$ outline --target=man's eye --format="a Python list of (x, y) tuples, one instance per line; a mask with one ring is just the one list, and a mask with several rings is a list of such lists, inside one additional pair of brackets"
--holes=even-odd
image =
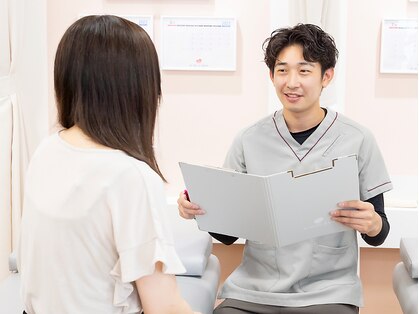
[(301, 69), (300, 72), (301, 73), (305, 74), (310, 73), (310, 70), (306, 69)]
[(279, 68), (278, 67), (277, 72), (281, 73), (285, 73), (286, 71), (287, 70), (283, 68)]

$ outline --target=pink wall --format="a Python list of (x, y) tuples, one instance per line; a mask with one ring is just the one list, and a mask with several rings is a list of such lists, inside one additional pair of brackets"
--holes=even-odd
[(383, 18), (417, 18), (417, 2), (411, 2), (407, 0), (396, 1), (392, 0), (350, 0), (348, 4), (348, 17), (346, 53), (347, 59), (347, 78), (345, 110), (346, 114), (371, 129), (375, 135), (386, 161), (389, 172), (393, 176), (417, 175), (418, 153), (418, 130), (417, 126), (418, 114), (418, 87), (417, 74), (383, 74), (379, 72), (381, 33), (381, 22)]
[[(183, 187), (183, 182), (177, 163), (183, 161), (212, 165), (221, 165), (227, 150), (234, 136), (240, 129), (267, 114), (269, 87), (268, 72), (263, 62), (262, 42), (270, 34), (270, 3), (275, 0), (246, 1), (238, 0), (148, 0), (144, 1), (124, 0), (75, 0), (70, 2), (63, 0), (48, 0), (48, 47), (50, 122), (54, 126), (55, 115), (52, 85), (52, 66), (56, 46), (66, 28), (81, 14), (102, 13), (150, 15), (154, 15), (154, 40), (158, 50), (160, 37), (160, 15), (195, 16), (235, 16), (238, 22), (237, 45), (237, 72), (222, 72), (162, 71), (163, 87), (163, 99), (156, 134), (156, 151), (159, 163), (169, 182), (167, 186), (168, 196), (175, 197)], [(417, 175), (417, 146), (418, 142), (417, 121), (417, 75), (379, 74), (380, 27), (382, 18), (417, 17), (417, 4), (406, 0), (397, 1), (391, 0), (347, 0), (348, 17), (346, 50), (347, 62), (346, 67), (345, 114), (371, 129), (375, 135), (385, 157), (391, 176)]]
[(222, 72), (162, 71), (163, 89), (163, 99), (156, 134), (156, 152), (160, 166), (169, 182), (167, 186), (168, 196), (176, 196), (183, 187), (183, 182), (177, 162), (184, 161), (220, 166), (235, 134), (242, 128), (267, 114), (268, 100), (268, 72), (263, 62), (262, 42), (269, 34), (269, 1), (213, 0), (179, 0), (175, 1), (159, 0), (148, 1), (112, 0), (107, 1), (95, 0), (88, 1), (76, 0), (70, 2), (62, 0), (48, 0), (48, 24), (49, 34), (48, 41), (49, 61), (51, 124), (55, 123), (55, 114), (52, 84), (52, 68), (55, 50), (64, 31), (81, 13), (103, 13), (127, 15), (154, 15), (154, 41), (158, 50), (160, 37), (160, 15), (190, 16), (207, 16), (236, 17), (238, 22), (237, 41), (237, 72)]

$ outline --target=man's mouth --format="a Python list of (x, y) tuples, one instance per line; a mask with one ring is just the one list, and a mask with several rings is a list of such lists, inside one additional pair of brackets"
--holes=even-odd
[(288, 102), (293, 103), (295, 103), (299, 101), (302, 96), (302, 95), (295, 93), (284, 93), (285, 96)]
[(302, 95), (294, 93), (284, 93), (285, 96), (289, 98), (297, 98), (302, 97)]

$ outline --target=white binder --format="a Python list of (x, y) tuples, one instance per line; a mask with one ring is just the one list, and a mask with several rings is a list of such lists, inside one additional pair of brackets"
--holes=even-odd
[(338, 208), (337, 203), (350, 200), (359, 200), (359, 186), (357, 156), (351, 155), (333, 160), (330, 167), (312, 172), (294, 176), (292, 171), (263, 176), (241, 173), (226, 169), (179, 163), (191, 202), (198, 204), (207, 214), (196, 216), (197, 224), (201, 230), (224, 234), (272, 245), (283, 246), (315, 237), (352, 229), (330, 219), (330, 212)]

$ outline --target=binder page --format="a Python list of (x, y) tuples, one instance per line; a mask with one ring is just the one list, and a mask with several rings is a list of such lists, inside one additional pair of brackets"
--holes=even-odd
[(330, 219), (330, 212), (338, 208), (337, 203), (342, 201), (353, 200), (359, 200), (359, 186), (357, 157), (354, 155), (336, 159), (333, 163), (330, 168), (308, 174), (304, 174), (293, 178), (292, 173), (273, 175), (268, 178), (269, 182), (271, 197), (273, 201), (274, 217), (274, 226), (277, 236), (277, 245), (282, 246), (287, 245), (315, 237), (352, 229)]
[(267, 198), (265, 184), (266, 177), (256, 176), (219, 168), (201, 166), (184, 163), (179, 163), (191, 202), (198, 204), (207, 214), (196, 216), (196, 220), (200, 230), (230, 235), (263, 243), (269, 243), (274, 244), (274, 238), (272, 232), (271, 219), (268, 218), (269, 212), (267, 208), (268, 199)]

